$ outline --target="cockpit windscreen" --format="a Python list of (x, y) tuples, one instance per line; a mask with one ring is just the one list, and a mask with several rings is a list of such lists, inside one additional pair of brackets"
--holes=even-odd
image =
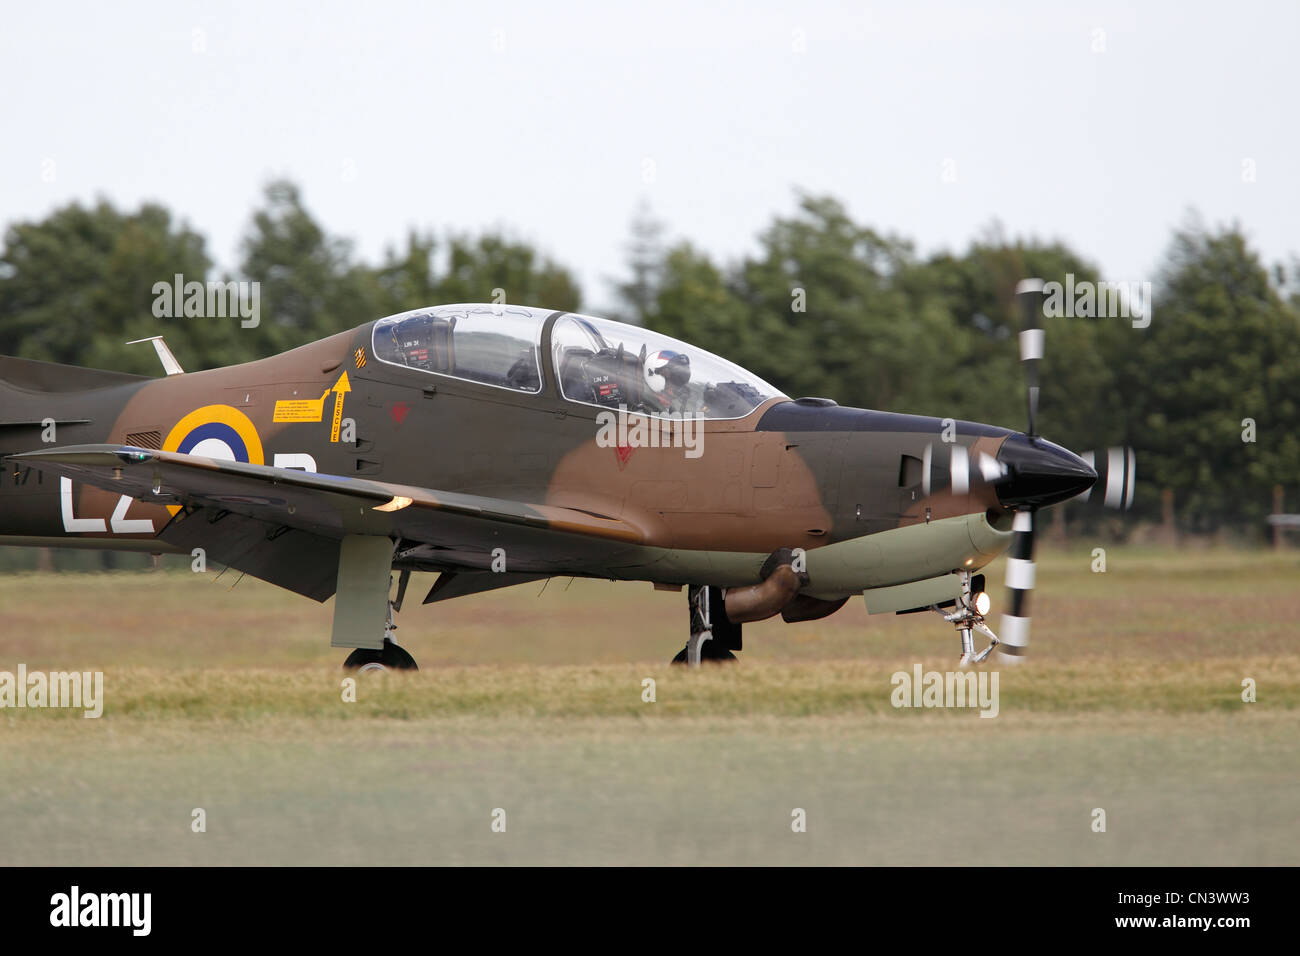
[(767, 399), (782, 395), (779, 390), (738, 366), (711, 353), (647, 329), (589, 316), (567, 314), (559, 319), (551, 331), (554, 366), (563, 396), (572, 401), (616, 409), (624, 405), (628, 411), (651, 415), (701, 415), (707, 419), (734, 419), (747, 415)]

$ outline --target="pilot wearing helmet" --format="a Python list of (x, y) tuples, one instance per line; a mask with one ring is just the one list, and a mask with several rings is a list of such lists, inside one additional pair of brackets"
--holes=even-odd
[(644, 375), (651, 394), (660, 405), (663, 412), (684, 414), (688, 412), (691, 372), (689, 357), (684, 353), (667, 349), (653, 351), (647, 356), (644, 367)]

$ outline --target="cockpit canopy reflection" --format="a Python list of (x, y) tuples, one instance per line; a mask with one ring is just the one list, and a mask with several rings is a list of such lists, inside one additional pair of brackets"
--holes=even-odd
[(736, 365), (694, 346), (646, 329), (588, 316), (567, 314), (558, 320), (552, 332), (553, 359), (562, 395), (572, 401), (613, 408), (625, 405), (630, 411), (653, 415), (701, 415), (707, 419), (729, 419), (743, 417), (769, 398), (780, 396), (779, 390)]
[(542, 389), (538, 360), (543, 323), (550, 312), (513, 306), (456, 305), (414, 311), (382, 319), (375, 323), (371, 344), (376, 356), (384, 362), (517, 391), (536, 393)]
[[(740, 419), (782, 392), (737, 365), (701, 349), (653, 331), (600, 318), (569, 313), (560, 317), (552, 327), (551, 347), (554, 376), (563, 397), (572, 402), (651, 415), (699, 415), (707, 419)], [(525, 393), (541, 392), (540, 353), (544, 323), (553, 312), (516, 306), (456, 305), (414, 311), (380, 320), (374, 327), (372, 342), (375, 355), (384, 362)]]

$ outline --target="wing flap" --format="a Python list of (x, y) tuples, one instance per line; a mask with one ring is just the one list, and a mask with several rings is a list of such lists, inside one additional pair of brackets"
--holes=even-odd
[(232, 512), (210, 509), (199, 509), (191, 513), (181, 512), (158, 537), (188, 552), (201, 547), (210, 561), (230, 567), (318, 601), (326, 601), (336, 590), (340, 540), (282, 526), (276, 526)]

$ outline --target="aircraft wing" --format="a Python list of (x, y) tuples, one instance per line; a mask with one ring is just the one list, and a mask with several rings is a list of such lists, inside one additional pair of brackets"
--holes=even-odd
[(340, 540), (350, 534), (401, 536), (405, 545), (420, 544), (446, 550), (453, 565), (468, 552), (487, 558), (496, 547), (505, 548), (509, 571), (541, 572), (567, 558), (597, 563), (643, 541), (642, 533), (627, 522), (567, 508), (441, 491), (365, 479), (307, 472), (120, 445), (85, 445), (40, 450), (9, 456), (11, 460), (146, 502), (174, 506), (176, 515), (156, 536), (179, 548), (203, 547), (211, 559), (322, 601), (334, 593)]

